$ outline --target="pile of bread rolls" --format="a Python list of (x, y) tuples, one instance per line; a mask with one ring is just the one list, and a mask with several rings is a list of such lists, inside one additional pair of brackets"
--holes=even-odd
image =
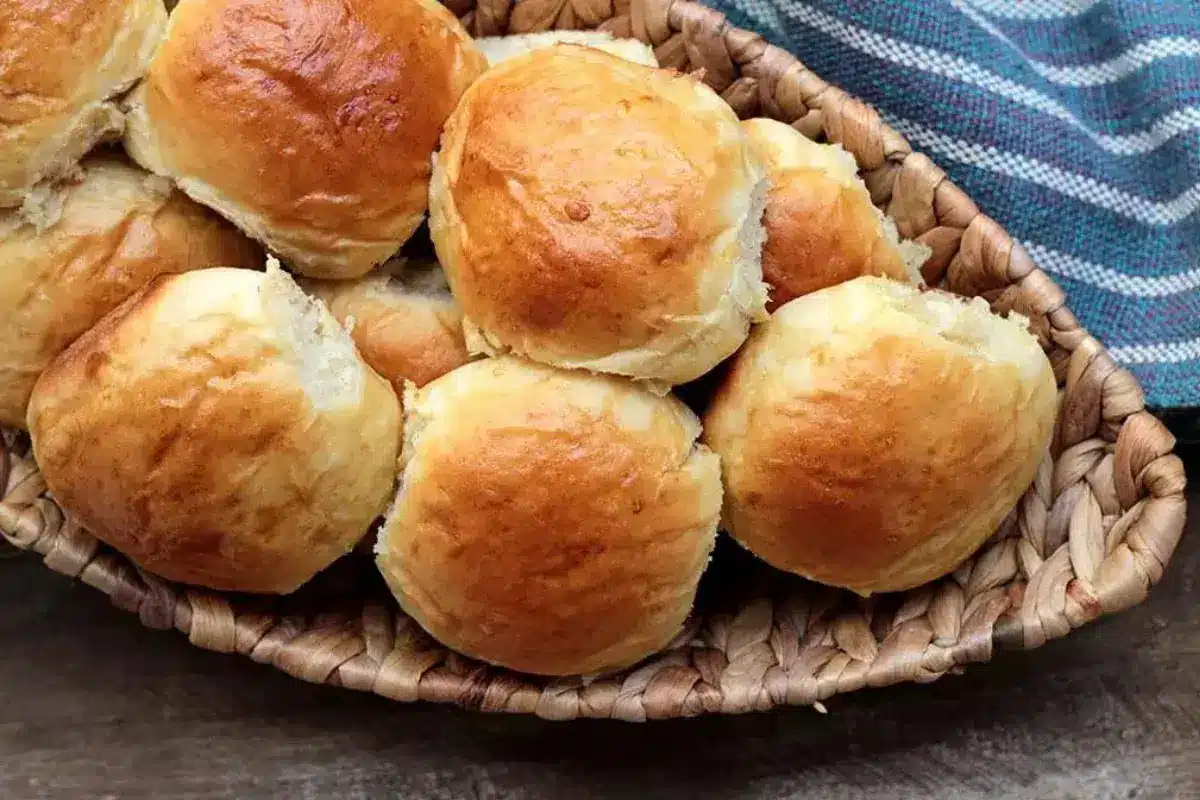
[[(767, 119), (743, 121), (698, 78), (659, 67), (643, 44), (589, 32), (473, 40), (450, 12), (432, 0), (181, 0), (169, 16), (161, 0), (16, 1), (0, 12), (0, 424), (26, 428), (53, 497), (96, 536), (160, 577), (219, 590), (288, 594), (376, 532), (376, 564), (402, 608), (444, 644), (483, 661), (541, 675), (593, 674), (630, 665), (667, 646), (684, 626), (720, 528), (774, 567), (865, 595), (915, 587), (953, 570), (991, 535), (1030, 483), (1050, 441), (1058, 398), (1052, 368), (1023, 320), (921, 285), (922, 246), (905, 240), (871, 201), (850, 154)], [(672, 390), (706, 376), (716, 391), (690, 408)]]

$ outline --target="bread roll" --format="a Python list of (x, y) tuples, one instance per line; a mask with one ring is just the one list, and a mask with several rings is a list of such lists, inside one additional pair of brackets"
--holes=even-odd
[(395, 480), (400, 436), (399, 404), (391, 386), (362, 363), (347, 335), (320, 303), (308, 299), (279, 268), (263, 272), (217, 268), (157, 279), (70, 346), (39, 379), (30, 402), (29, 421), (35, 456), (57, 501), (93, 533), (147, 570), (169, 579), (224, 590), (267, 593), (289, 593), (353, 547), (387, 503)]
[(377, 543), (379, 567), (405, 611), (441, 642), (469, 656), (529, 673), (548, 675), (587, 674), (630, 664), (665, 647), (682, 628), (714, 543), (721, 499), (718, 459), (697, 442), (698, 419), (674, 398), (658, 396), (627, 381), (580, 372), (565, 372), (509, 357), (473, 362), (418, 390), (411, 386), (405, 398), (405, 439), (401, 488)]
[(839, 146), (814, 143), (789, 125), (769, 119), (751, 119), (742, 123), (747, 135), (765, 161), (772, 186), (766, 206), (765, 223), (768, 234), (762, 262), (765, 281), (772, 287), (770, 311), (794, 298), (863, 275), (875, 275), (920, 284), (920, 267), (931, 253), (925, 246), (900, 239), (894, 223), (875, 207), (864, 184), (858, 176), (856, 160)]
[(726, 490), (724, 525), (739, 542), (775, 567), (863, 594), (910, 589), (952, 571), (993, 533), (1031, 482), (1049, 444), (1056, 413), (1056, 385), (1051, 366), (1021, 317), (995, 317), (982, 300), (966, 301), (881, 278), (865, 277), (791, 301), (755, 331), (705, 417), (706, 441), (722, 458)]
[(114, 156), (103, 155), (84, 160), (78, 181), (64, 184), (55, 192), (54, 213), (39, 220), (44, 229), (16, 210), (0, 211), (0, 330), (0, 425), (24, 427), (27, 399), (39, 375), (68, 344), (157, 275), (219, 265), (261, 269), (262, 250), (226, 222), (173, 189), (168, 181), (147, 173)]
[(432, 0), (184, 0), (172, 14), (170, 29), (144, 83), (133, 94), (126, 144), (131, 154), (151, 171), (172, 177), (193, 198), (216, 209), (281, 256), (300, 274), (321, 278), (357, 278), (392, 255), (420, 224), (426, 209), (431, 157), (443, 124), (463, 92), (487, 65), (454, 15)]
[(468, 346), (477, 353), (511, 352), (552, 365), (625, 375), (663, 385), (680, 384), (703, 374), (741, 346), (751, 322), (764, 317), (765, 287), (761, 280), (763, 172), (731, 109), (715, 93), (693, 78), (632, 63), (591, 48), (562, 44), (501, 62), (472, 86), (448, 122), (431, 185), (431, 234), (455, 295), (463, 305)]
[(125, 121), (113, 100), (143, 75), (168, 20), (162, 0), (7, 0), (0, 9), (0, 207), (20, 206), (34, 185), (63, 177), (83, 155), (102, 140), (119, 138)]
[(463, 337), (461, 308), (449, 292), (442, 269), (435, 263), (409, 261), (398, 266), (394, 274), (382, 270), (355, 281), (303, 281), (302, 288), (324, 301), (335, 318), (348, 328), (364, 360), (402, 394), (406, 380), (422, 386), (467, 362), (469, 358)]
[(605, 31), (556, 30), (535, 33), (507, 36), (481, 38), (476, 40), (477, 46), (493, 66), (503, 61), (535, 50), (562, 44), (573, 44), (595, 48), (630, 61), (652, 67), (659, 66), (653, 48), (637, 39), (625, 38), (615, 38)]

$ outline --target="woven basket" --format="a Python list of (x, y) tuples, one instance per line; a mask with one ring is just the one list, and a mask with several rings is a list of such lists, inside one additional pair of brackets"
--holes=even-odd
[(173, 585), (143, 572), (72, 523), (48, 496), (24, 435), (5, 430), (0, 447), (0, 529), (13, 545), (42, 554), (48, 568), (85, 581), (152, 628), (176, 628), (201, 648), (244, 655), (305, 680), (373, 692), (395, 700), (449, 702), (479, 711), (531, 713), (558, 720), (593, 717), (639, 720), (770, 709), (774, 706), (814, 704), (837, 693), (907, 681), (929, 682), (965, 664), (989, 660), (996, 648), (1033, 648), (1106, 614), (1140, 603), (1161, 576), (1184, 528), (1184, 471), (1168, 431), (1144, 410), (1142, 390), (1067, 310), (1063, 293), (1004, 231), (869, 108), (809, 72), (799, 61), (701, 5), (667, 0), (507, 0), (451, 0), (450, 6), (476, 36), (563, 28), (599, 28), (652, 43), (663, 65), (701, 73), (742, 117), (769, 116), (792, 124), (811, 138), (839, 142), (857, 158), (875, 202), (896, 219), (901, 233), (933, 248), (924, 277), (962, 295), (983, 295), (999, 310), (1015, 309), (1030, 317), (1060, 380), (1061, 408), (1052, 451), (1018, 507), (976, 556), (945, 579), (910, 592), (862, 599), (773, 572), (732, 547), (722, 546), (701, 590), (696, 616), (670, 650), (625, 673), (593, 681), (537, 679), (474, 663), (441, 647), (396, 609), (367, 557), (350, 555), (291, 598), (264, 598), (227, 595)]

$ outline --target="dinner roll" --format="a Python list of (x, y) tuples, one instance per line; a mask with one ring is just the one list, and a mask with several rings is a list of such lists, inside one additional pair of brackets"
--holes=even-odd
[(573, 44), (595, 48), (630, 61), (652, 67), (659, 66), (653, 48), (637, 39), (625, 38), (616, 38), (604, 31), (558, 30), (508, 36), (478, 38), (475, 43), (491, 65), (534, 50), (564, 44)]
[(462, 331), (462, 312), (449, 291), (441, 268), (434, 262), (405, 261), (398, 264), (394, 272), (381, 270), (355, 281), (302, 281), (303, 288), (324, 301), (335, 318), (348, 328), (364, 360), (402, 394), (405, 380), (422, 386), (469, 361)]
[(36, 459), (57, 502), (97, 536), (147, 570), (168, 579), (224, 590), (269, 593), (289, 593), (353, 547), (387, 503), (394, 484), (400, 440), (398, 401), (389, 384), (362, 363), (349, 337), (319, 302), (308, 299), (275, 264), (266, 272), (221, 268), (160, 277), (77, 340), (41, 376), (30, 399), (29, 422)]
[(63, 177), (85, 153), (102, 140), (119, 138), (125, 121), (114, 100), (144, 74), (168, 20), (162, 0), (7, 0), (0, 9), (0, 207), (20, 206), (34, 185)]
[(564, 45), (534, 51), (494, 66), (470, 88), (447, 124), (431, 187), (430, 228), (440, 261), (464, 310), (467, 342), (472, 351), (493, 354), (511, 352), (557, 366), (621, 374), (667, 386), (702, 376), (741, 345), (752, 321), (764, 318), (765, 294), (759, 262), (762, 243), (761, 211), (766, 187), (760, 163), (742, 134), (734, 113), (715, 93), (694, 78), (632, 63), (592, 48)]
[(401, 489), (377, 541), (378, 565), (403, 609), (441, 642), (469, 656), (529, 673), (548, 675), (588, 674), (631, 664), (665, 647), (682, 629), (715, 539), (722, 494), (717, 457), (697, 442), (699, 420), (674, 398), (658, 396), (625, 380), (579, 372), (566, 372), (509, 357), (472, 362), (419, 390), (410, 385), (405, 397), (405, 435)]
[(262, 267), (262, 250), (226, 222), (173, 189), (168, 181), (147, 173), (112, 155), (101, 155), (84, 160), (77, 182), (66, 182), (56, 189), (52, 212), (35, 221), (17, 210), (0, 211), (0, 332), (0, 425), (24, 427), (27, 400), (39, 375), (68, 344), (157, 275), (211, 266)]
[(705, 417), (706, 441), (722, 458), (726, 490), (724, 525), (739, 542), (774, 566), (826, 584), (848, 588), (863, 595), (916, 587), (953, 570), (991, 535), (1030, 484), (1049, 443), (1056, 413), (1056, 383), (1050, 364), (1022, 318), (993, 316), (984, 300), (969, 301), (880, 278), (864, 277), (791, 301), (755, 330)]
[(190, 196), (216, 209), (275, 251), (300, 274), (322, 278), (357, 278), (393, 254), (421, 223), (426, 208), (431, 159), (443, 124), (465, 89), (487, 65), (455, 16), (432, 0), (182, 0), (173, 12), (169, 32), (142, 85), (133, 93), (126, 144), (132, 156), (152, 171), (174, 178)]
[(742, 122), (745, 132), (766, 163), (772, 186), (768, 197), (765, 216), (767, 239), (762, 262), (764, 278), (772, 288), (770, 311), (796, 297), (864, 275), (882, 276), (920, 284), (920, 267), (931, 253), (928, 247), (900, 239), (894, 223), (873, 205), (869, 192), (858, 175), (854, 157), (839, 146), (815, 143), (787, 124), (762, 118)]

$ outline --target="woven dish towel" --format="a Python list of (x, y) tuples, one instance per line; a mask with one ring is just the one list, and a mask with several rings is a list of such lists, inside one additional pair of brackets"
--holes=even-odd
[(927, 154), (991, 216), (1001, 223), (1062, 286), (1077, 317), (1141, 380), (1151, 407), (1200, 409), (1200, 4), (1195, 0), (708, 0), (733, 22), (792, 52), (818, 74), (872, 104), (917, 149)]

